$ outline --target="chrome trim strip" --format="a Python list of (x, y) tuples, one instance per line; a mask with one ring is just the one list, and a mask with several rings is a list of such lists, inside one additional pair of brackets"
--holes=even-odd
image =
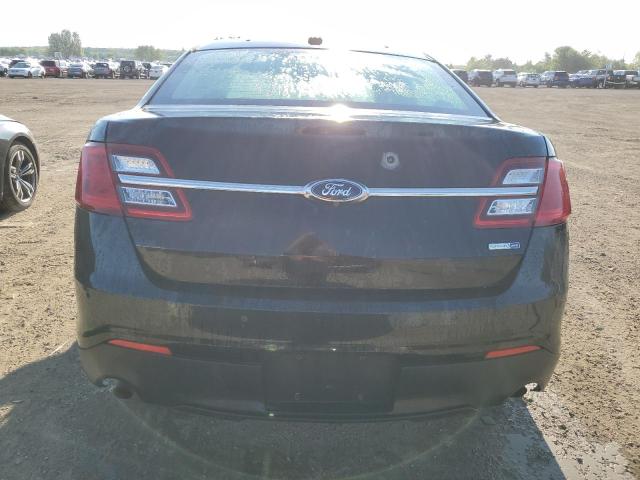
[[(306, 196), (308, 193), (307, 186), (267, 185), (203, 181), (120, 174), (118, 178), (121, 183), (131, 185), (142, 185), (169, 188), (179, 188), (200, 190), (256, 193), (279, 194), (289, 194)], [(368, 197), (494, 197), (531, 196), (538, 195), (538, 186), (527, 186), (525, 187), (497, 187), (475, 188), (371, 188), (367, 190)]]
[(537, 194), (538, 190), (536, 185), (531, 187), (496, 187), (474, 188), (369, 188), (369, 196), (386, 197), (496, 197), (519, 196), (532, 196)]
[(193, 180), (186, 180), (170, 178), (154, 177), (121, 174), (117, 176), (122, 184), (141, 185), (171, 188), (178, 188), (202, 190), (239, 192), (304, 195), (305, 191), (304, 187), (280, 185), (270, 185), (231, 183)]

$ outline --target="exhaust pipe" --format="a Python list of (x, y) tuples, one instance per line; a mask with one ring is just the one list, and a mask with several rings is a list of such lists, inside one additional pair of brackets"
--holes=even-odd
[(122, 399), (130, 399), (133, 395), (133, 391), (128, 385), (121, 381), (117, 381), (116, 385), (112, 388), (112, 392), (117, 398)]

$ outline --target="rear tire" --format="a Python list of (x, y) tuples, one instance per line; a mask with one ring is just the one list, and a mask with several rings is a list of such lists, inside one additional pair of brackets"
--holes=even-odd
[(0, 203), (0, 210), (12, 212), (16, 212), (21, 211), (29, 207), (33, 202), (37, 193), (38, 179), (38, 175), (37, 164), (33, 154), (24, 144), (16, 143), (10, 148), (5, 160), (5, 166), (2, 180), (3, 182), (3, 197)]

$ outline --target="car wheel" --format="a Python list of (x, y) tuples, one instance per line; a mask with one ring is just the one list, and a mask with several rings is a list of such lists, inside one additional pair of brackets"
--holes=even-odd
[(24, 144), (16, 143), (9, 150), (5, 163), (3, 183), (4, 185), (4, 193), (2, 201), (0, 201), (0, 209), (15, 212), (23, 210), (27, 208), (32, 204), (36, 194), (38, 183), (38, 174), (37, 165), (33, 154)]

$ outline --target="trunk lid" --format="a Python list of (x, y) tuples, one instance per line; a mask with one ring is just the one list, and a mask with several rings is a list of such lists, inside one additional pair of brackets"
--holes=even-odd
[[(297, 195), (183, 189), (194, 216), (187, 223), (127, 217), (131, 237), (143, 261), (153, 274), (167, 280), (200, 284), (345, 289), (416, 290), (474, 289), (491, 287), (507, 281), (516, 269), (526, 248), (531, 228), (481, 229), (473, 226), (480, 199), (459, 197), (425, 198), (371, 197), (362, 202), (330, 203)], [(108, 123), (108, 143), (151, 146), (161, 152), (177, 179), (264, 185), (302, 186), (321, 179), (349, 179), (370, 188), (456, 188), (489, 187), (502, 163), (509, 158), (547, 155), (543, 137), (530, 131), (491, 120), (450, 119), (397, 117), (337, 123), (311, 114), (297, 117), (240, 115), (235, 119), (215, 111), (182, 110), (143, 112), (117, 117)]]

